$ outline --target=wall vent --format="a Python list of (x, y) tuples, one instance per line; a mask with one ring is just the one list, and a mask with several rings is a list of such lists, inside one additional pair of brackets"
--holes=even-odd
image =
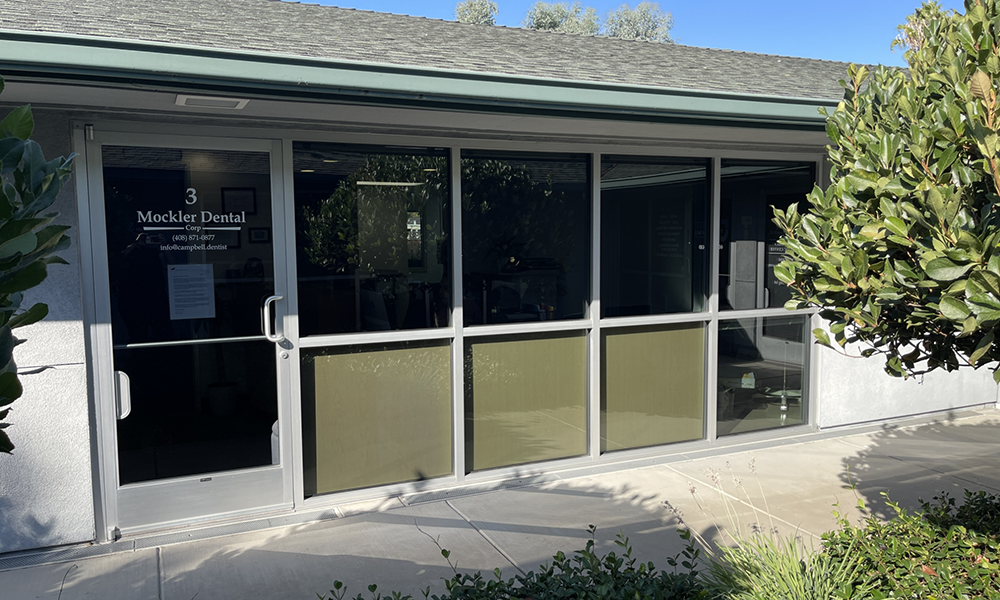
[(177, 95), (175, 104), (179, 106), (198, 108), (210, 108), (230, 110), (241, 110), (248, 104), (249, 100), (234, 98), (186, 95)]

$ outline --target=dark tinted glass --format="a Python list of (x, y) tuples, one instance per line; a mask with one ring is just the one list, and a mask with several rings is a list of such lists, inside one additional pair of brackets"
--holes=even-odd
[(708, 161), (704, 159), (675, 159), (607, 156), (602, 158), (601, 173), (601, 300), (602, 316), (641, 315), (705, 310), (708, 259), (707, 246), (707, 215), (709, 188)]
[(584, 155), (485, 153), (464, 152), (462, 162), (464, 316), (466, 325), (584, 318), (589, 301), (591, 233), (589, 157)]
[(277, 464), (280, 460), (273, 428), (277, 422), (275, 359), (274, 343), (265, 341), (216, 343), (115, 350), (115, 369), (129, 374), (131, 388), (131, 412), (126, 419), (117, 420), (120, 484)]
[(718, 386), (718, 435), (723, 435), (805, 423), (805, 380), (807, 352), (807, 316), (783, 316), (722, 321), (719, 325)]
[(791, 297), (787, 287), (774, 277), (772, 268), (783, 260), (785, 249), (778, 243), (781, 233), (772, 221), (772, 206), (783, 210), (796, 202), (802, 210), (815, 181), (815, 165), (811, 163), (769, 162), (723, 160), (722, 164), (719, 291), (721, 309), (746, 309), (782, 306)]
[(451, 273), (449, 179), (447, 152), (441, 149), (362, 147), (317, 143), (295, 142), (293, 159), (295, 195), (300, 334), (305, 335), (449, 326), (451, 306)]
[(273, 241), (271, 233), (270, 156), (264, 152), (218, 151), (198, 149), (104, 146), (102, 152), (115, 370), (130, 378), (131, 414), (117, 422), (119, 481), (123, 484), (277, 464), (281, 461), (273, 433), (277, 420), (275, 345), (262, 337), (262, 301), (274, 291)]
[(108, 255), (112, 309), (115, 318), (114, 345), (241, 336), (261, 335), (261, 301), (273, 293), (274, 280), (269, 163), (268, 153), (106, 146), (103, 153)]

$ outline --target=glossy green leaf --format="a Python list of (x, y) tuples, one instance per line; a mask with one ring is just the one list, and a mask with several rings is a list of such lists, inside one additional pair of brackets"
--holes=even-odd
[(972, 312), (964, 302), (954, 297), (945, 295), (941, 297), (939, 305), (942, 313), (947, 319), (954, 321), (962, 321), (968, 317)]
[(49, 310), (47, 305), (43, 303), (37, 303), (26, 311), (16, 315), (9, 320), (8, 325), (12, 329), (33, 324), (45, 318), (48, 314)]
[(820, 328), (815, 328), (812, 332), (817, 342), (822, 345), (827, 347), (831, 346), (831, 345), (828, 333), (824, 330)]
[(13, 137), (22, 140), (28, 140), (34, 129), (34, 121), (29, 104), (17, 108), (10, 112), (0, 123), (0, 137)]
[(924, 269), (928, 276), (938, 281), (951, 281), (960, 277), (974, 265), (970, 264), (959, 265), (947, 258), (942, 257), (930, 261)]

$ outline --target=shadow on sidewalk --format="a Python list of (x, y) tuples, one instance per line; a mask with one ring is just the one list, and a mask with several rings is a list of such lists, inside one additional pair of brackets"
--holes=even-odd
[[(874, 516), (885, 520), (894, 516), (894, 512), (886, 506), (882, 492), (906, 509), (918, 509), (921, 499), (928, 501), (944, 492), (961, 501), (965, 489), (972, 491), (984, 490), (988, 493), (1000, 493), (1000, 470), (996, 467), (1000, 459), (1000, 419), (968, 421), (957, 420), (950, 414), (945, 418), (920, 427), (904, 428), (886, 425), (869, 439), (863, 448), (843, 459), (843, 470), (839, 477), (845, 486), (853, 486)], [(858, 438), (849, 438), (849, 444)]]

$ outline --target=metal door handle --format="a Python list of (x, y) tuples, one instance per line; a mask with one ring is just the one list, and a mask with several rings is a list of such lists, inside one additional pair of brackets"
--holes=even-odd
[(130, 380), (127, 374), (121, 371), (114, 371), (115, 383), (115, 391), (117, 403), (117, 419), (122, 420), (129, 416), (131, 410), (130, 387)]
[(283, 335), (274, 333), (271, 326), (271, 305), (275, 302), (283, 299), (283, 296), (279, 295), (274, 295), (267, 298), (264, 302), (262, 311), (264, 336), (270, 341), (276, 343), (280, 343), (285, 339)]

